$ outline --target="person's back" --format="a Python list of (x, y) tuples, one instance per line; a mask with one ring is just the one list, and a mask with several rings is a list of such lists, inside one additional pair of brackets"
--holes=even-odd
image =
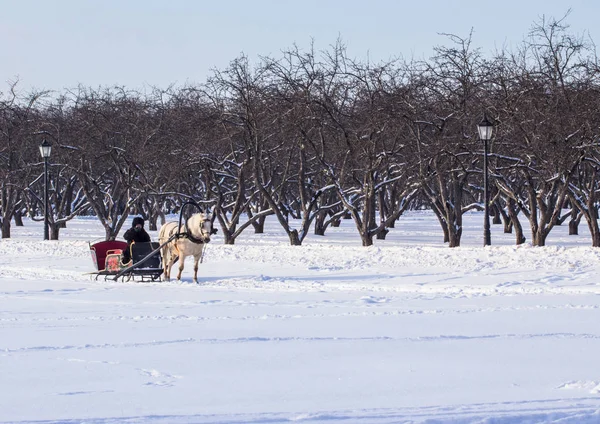
[(136, 243), (149, 242), (151, 241), (149, 234), (144, 230), (144, 221), (142, 217), (135, 217), (132, 223), (132, 227), (125, 232), (124, 238), (128, 244), (128, 248), (123, 252), (121, 259), (123, 265), (128, 265), (131, 260), (130, 251), (130, 247), (132, 243)]

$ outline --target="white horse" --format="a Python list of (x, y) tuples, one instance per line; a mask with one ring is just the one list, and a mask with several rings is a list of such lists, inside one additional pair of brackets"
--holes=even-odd
[[(197, 277), (198, 265), (203, 253), (206, 243), (210, 242), (210, 238), (212, 233), (212, 222), (209, 216), (204, 213), (196, 213), (189, 218), (186, 223), (179, 228), (180, 237), (174, 239), (161, 248), (161, 253), (165, 280), (170, 282), (170, 275), (173, 264), (179, 259), (179, 271), (176, 279), (180, 281), (186, 256), (194, 256), (194, 273), (193, 282), (198, 283)], [(178, 222), (167, 222), (161, 228), (159, 234), (159, 242), (161, 245), (178, 232)]]

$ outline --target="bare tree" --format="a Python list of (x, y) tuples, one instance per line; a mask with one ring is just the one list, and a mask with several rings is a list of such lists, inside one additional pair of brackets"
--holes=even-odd
[(38, 105), (48, 92), (36, 92), (28, 94), (19, 93), (17, 87), (18, 81), (10, 83), (7, 95), (0, 94), (0, 223), (2, 238), (10, 238), (10, 222), (16, 210), (21, 207), (20, 200), (29, 181), (41, 167), (37, 166), (31, 166), (34, 159), (39, 164), (38, 145), (40, 141), (35, 134), (35, 118)]

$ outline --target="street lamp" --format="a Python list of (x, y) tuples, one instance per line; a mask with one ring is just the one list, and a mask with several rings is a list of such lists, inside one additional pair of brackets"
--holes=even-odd
[(484, 246), (491, 245), (490, 218), (489, 217), (489, 201), (488, 178), (488, 141), (491, 139), (493, 130), (493, 123), (490, 122), (484, 114), (484, 118), (478, 125), (479, 138), (484, 142), (484, 165), (483, 169), (484, 177)]
[(48, 158), (50, 157), (52, 144), (45, 139), (44, 138), (39, 147), (41, 155), (44, 159), (44, 240), (49, 240), (49, 227), (48, 204)]

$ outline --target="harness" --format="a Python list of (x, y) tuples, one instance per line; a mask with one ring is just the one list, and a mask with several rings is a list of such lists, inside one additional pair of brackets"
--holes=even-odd
[(182, 233), (178, 229), (177, 233), (175, 234), (175, 238), (186, 238), (193, 243), (202, 245), (201, 248), (199, 263), (203, 263), (203, 259), (206, 248), (206, 243), (202, 240), (193, 236), (192, 234), (187, 231), (187, 220), (186, 222), (183, 227), (184, 227), (184, 232)]
[(185, 238), (189, 239), (192, 243), (197, 244), (204, 244), (206, 243), (202, 240), (193, 236), (190, 232), (187, 231), (187, 220), (185, 225), (184, 223), (184, 231), (183, 233), (179, 231), (178, 227), (177, 238)]
[(204, 244), (206, 243), (202, 240), (195, 237), (189, 233), (186, 233), (182, 234), (178, 237), (184, 237), (189, 239), (192, 243), (199, 244)]

